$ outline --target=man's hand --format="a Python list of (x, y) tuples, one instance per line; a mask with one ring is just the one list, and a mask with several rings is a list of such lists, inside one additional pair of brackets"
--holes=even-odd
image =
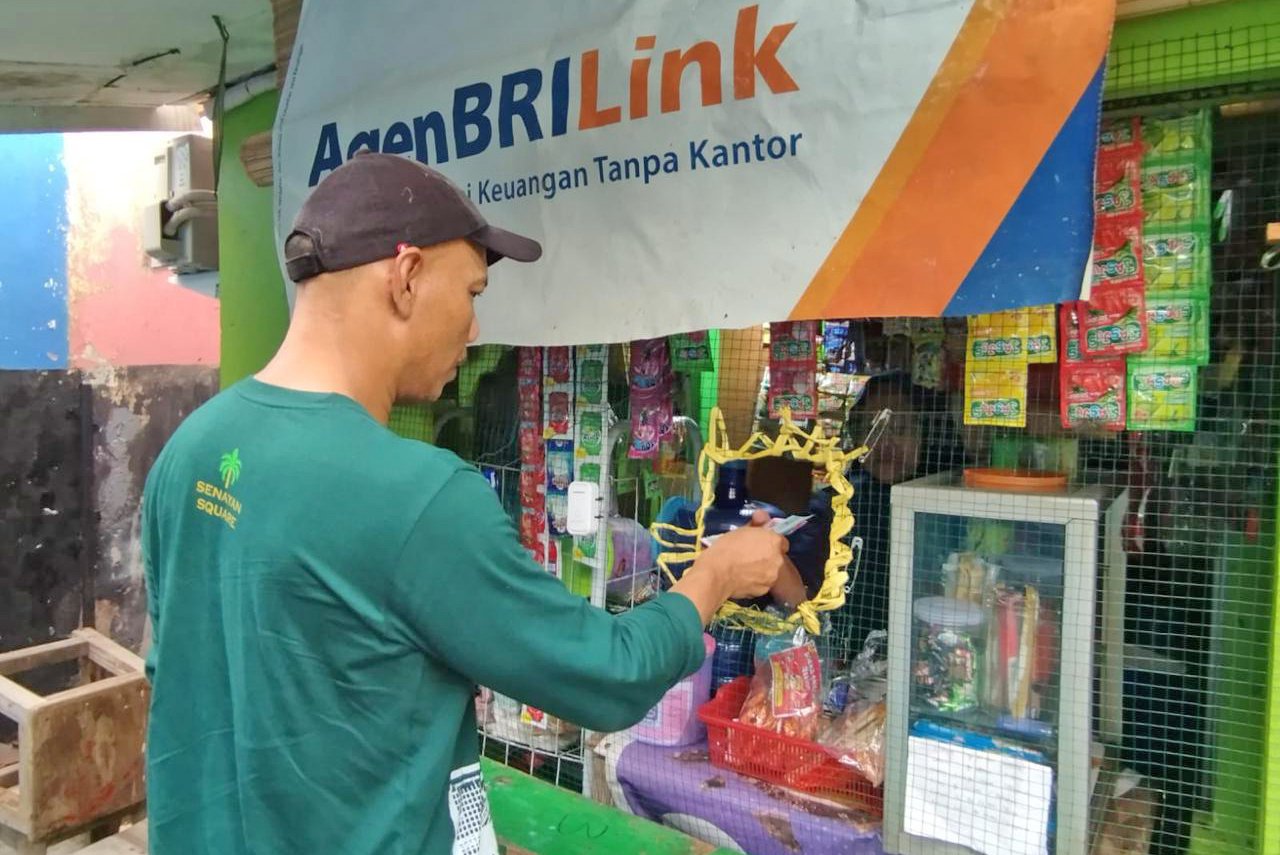
[(671, 590), (690, 599), (698, 610), (705, 624), (709, 623), (720, 606), (728, 599), (750, 599), (764, 595), (774, 588), (788, 563), (786, 556), (788, 545), (786, 538), (764, 528), (770, 517), (762, 511), (757, 511), (749, 525), (721, 535), (697, 558)]

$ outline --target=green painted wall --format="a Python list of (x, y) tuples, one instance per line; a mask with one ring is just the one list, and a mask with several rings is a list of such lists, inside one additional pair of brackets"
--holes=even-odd
[(221, 383), (225, 387), (261, 368), (276, 350), (288, 323), (287, 300), (274, 246), (271, 188), (259, 188), (249, 180), (239, 159), (239, 148), (245, 137), (272, 128), (278, 95), (272, 90), (228, 112), (224, 122), (224, 136), (219, 193), (219, 236), (221, 324)]
[(1275, 0), (1228, 0), (1157, 15), (1118, 21), (1111, 44), (1111, 65), (1124, 69), (1106, 82), (1105, 97), (1116, 97), (1251, 80), (1280, 78), (1280, 3)]

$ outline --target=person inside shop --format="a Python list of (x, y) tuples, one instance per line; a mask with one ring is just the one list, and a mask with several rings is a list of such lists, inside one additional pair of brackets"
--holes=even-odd
[(669, 593), (617, 617), (591, 606), (530, 560), (495, 492), (478, 472), (447, 451), (393, 435), (385, 426), (396, 400), (432, 401), (454, 376), (477, 332), (474, 304), (486, 290), (489, 266), (503, 257), (530, 263), (541, 255), (539, 243), (489, 225), (457, 187), (412, 159), (363, 153), (328, 175), (306, 199), (284, 244), (287, 272), (298, 288), (291, 324), (280, 348), (265, 368), (201, 406), (173, 435), (148, 476), (143, 503), (144, 565), (153, 642), (146, 659), (153, 692), (146, 754), (150, 847), (161, 855), (246, 855), (251, 852), (435, 855), (498, 852), (479, 770), (473, 695), (476, 683), (594, 731), (618, 731), (635, 723), (704, 658), (702, 631), (723, 601), (762, 595), (774, 586), (785, 560), (786, 541), (755, 520), (707, 548)]

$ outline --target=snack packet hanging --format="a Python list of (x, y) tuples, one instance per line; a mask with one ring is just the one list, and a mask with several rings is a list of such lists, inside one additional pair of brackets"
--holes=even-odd
[(1210, 289), (1210, 249), (1208, 228), (1204, 225), (1190, 224), (1180, 227), (1151, 227), (1144, 230), (1142, 238), (1142, 255), (1144, 279), (1149, 292), (1177, 293), (1188, 296), (1208, 296)]
[(1197, 159), (1168, 164), (1162, 163), (1144, 168), (1141, 173), (1143, 223), (1146, 228), (1195, 225), (1207, 227), (1209, 221), (1210, 195), (1207, 165)]
[(1139, 163), (1136, 151), (1100, 152), (1097, 159), (1095, 178), (1095, 212), (1099, 219), (1138, 214), (1142, 203)]
[(1194, 154), (1206, 155), (1210, 152), (1211, 134), (1209, 112), (1202, 109), (1182, 116), (1168, 117), (1144, 117), (1141, 121), (1141, 141), (1144, 156), (1151, 159), (1184, 156)]
[(1020, 368), (988, 368), (980, 371), (966, 370), (964, 424), (972, 426), (985, 425), (1023, 428), (1026, 422), (1027, 380), (1027, 370), (1025, 364)]
[(1025, 310), (1014, 310), (976, 315), (968, 317), (968, 362), (971, 368), (1000, 363), (1009, 364), (1025, 364), (1027, 355), (1025, 343), (1029, 333), (1029, 317)]
[(826, 372), (842, 374), (857, 374), (862, 353), (861, 334), (862, 328), (859, 322), (845, 321), (826, 321), (823, 325), (822, 358)]
[(781, 418), (783, 409), (789, 409), (792, 419), (799, 420), (812, 419), (817, 417), (817, 395), (816, 372), (812, 369), (784, 367), (770, 370), (767, 403), (770, 418)]
[(714, 366), (711, 350), (711, 341), (707, 331), (699, 331), (670, 336), (668, 340), (673, 371), (684, 373), (693, 373), (712, 370)]
[(1079, 301), (1071, 301), (1061, 304), (1058, 309), (1059, 319), (1059, 329), (1060, 347), (1063, 364), (1071, 364), (1083, 361), (1079, 338), (1079, 316), (1083, 303)]
[(1143, 151), (1141, 128), (1141, 119), (1136, 116), (1127, 118), (1105, 119), (1100, 123), (1099, 134), (1099, 152), (1113, 156), (1125, 156), (1132, 159), (1141, 158)]
[(1186, 362), (1197, 365), (1209, 364), (1208, 300), (1204, 298), (1148, 296), (1146, 303), (1148, 346), (1145, 351), (1131, 355), (1130, 359), (1141, 361)]
[(1036, 364), (1050, 364), (1058, 361), (1056, 326), (1056, 307), (1051, 305), (1026, 309), (1028, 324), (1026, 343), (1028, 362)]
[(816, 321), (795, 321), (793, 322), (775, 322), (770, 324), (770, 368), (781, 367), (816, 368), (816, 355), (815, 346), (817, 334)]
[(547, 351), (547, 379), (554, 384), (561, 384), (568, 383), (571, 378), (571, 355), (569, 347), (549, 347)]
[(1115, 286), (1141, 285), (1144, 281), (1142, 247), (1142, 226), (1140, 217), (1136, 214), (1101, 220), (1095, 225), (1092, 269), (1093, 289)]
[(1150, 363), (1133, 361), (1128, 364), (1128, 410), (1127, 429), (1135, 431), (1157, 430), (1172, 431), (1195, 431), (1198, 367), (1191, 365)]
[(1147, 348), (1147, 338), (1144, 289), (1140, 282), (1135, 284), (1094, 288), (1088, 301), (1083, 303), (1079, 319), (1079, 339), (1082, 357), (1088, 359), (1138, 352)]
[(1123, 360), (1115, 359), (1062, 365), (1060, 371), (1060, 416), (1062, 426), (1068, 430), (1086, 426), (1115, 431), (1124, 430), (1126, 421), (1125, 393), (1126, 389), (1126, 366)]

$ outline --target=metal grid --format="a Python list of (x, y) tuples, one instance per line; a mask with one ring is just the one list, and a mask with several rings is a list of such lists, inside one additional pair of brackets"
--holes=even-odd
[[(1100, 748), (1100, 784), (1088, 788), (1087, 840), (1051, 844), (1051, 852), (1079, 851), (1114, 826), (1147, 838), (1153, 855), (1257, 851), (1275, 543), (1276, 450), (1280, 432), (1280, 395), (1277, 391), (1277, 274), (1260, 269), (1265, 224), (1280, 221), (1280, 112), (1262, 94), (1280, 92), (1280, 28), (1268, 25), (1112, 50), (1107, 87), (1106, 115), (1164, 118), (1206, 105), (1211, 126), (1212, 282), (1208, 293), (1208, 364), (1192, 369), (1197, 382), (1190, 430), (1063, 430), (1059, 360), (1022, 366), (1027, 385), (1019, 391), (1022, 426), (1000, 425), (998, 407), (979, 425), (964, 387), (973, 367), (971, 329), (964, 319), (942, 323), (895, 319), (857, 322), (858, 374), (817, 376), (818, 419), (856, 444), (881, 408), (894, 410), (891, 429), (855, 479), (855, 534), (865, 542), (845, 605), (834, 616), (824, 655), (835, 672), (848, 669), (870, 632), (891, 628), (891, 548), (910, 549), (890, 519), (892, 485), (971, 466), (1068, 471), (1074, 487), (1101, 496), (1095, 549), (1063, 559), (1066, 575), (1090, 572), (1094, 592), (1072, 606), (1092, 622), (1093, 651), (1054, 649), (1052, 675), (1035, 701), (1047, 709), (1058, 704), (1062, 674), (1094, 675), (1089, 732)], [(514, 368), (492, 351), (468, 366), (434, 411), (397, 412), (399, 431), (436, 442), (488, 468), (512, 518), (520, 512), (514, 451)], [(753, 429), (770, 430), (769, 329), (713, 332), (715, 369), (681, 377), (674, 397), (677, 411), (705, 429), (711, 405), (723, 408), (732, 437), (743, 438)], [(548, 748), (482, 731), (484, 753), (568, 787), (619, 799), (603, 778), (595, 735)], [(645, 525), (653, 521), (653, 496), (693, 495), (688, 471), (670, 470), (650, 477), (634, 466), (612, 482), (620, 514)], [(780, 506), (796, 506), (793, 478), (760, 469), (748, 483), (754, 494)], [(608, 398), (618, 419), (627, 420), (626, 348), (614, 348)], [(866, 812), (831, 804), (803, 809), (859, 829), (874, 824)], [(961, 497), (952, 506), (955, 521), (991, 514), (987, 503)], [(1125, 798), (1106, 801), (1125, 769), (1136, 771), (1140, 784)], [(712, 629), (724, 651), (739, 645), (742, 635)], [(795, 797), (762, 783), (756, 790), (795, 806)], [(1060, 576), (1040, 591), (1048, 600), (1063, 599)], [(1067, 819), (1064, 793), (1053, 794), (1057, 826)], [(896, 630), (913, 631), (910, 607), (902, 605)], [(776, 823), (766, 831), (786, 845), (790, 829)], [(1006, 329), (993, 321), (994, 332), (1026, 337), (1026, 328)], [(910, 649), (919, 639), (893, 637), (889, 643)], [(1054, 743), (1044, 743), (1047, 757), (1057, 759)], [(1063, 347), (1054, 313), (1055, 347)]]

